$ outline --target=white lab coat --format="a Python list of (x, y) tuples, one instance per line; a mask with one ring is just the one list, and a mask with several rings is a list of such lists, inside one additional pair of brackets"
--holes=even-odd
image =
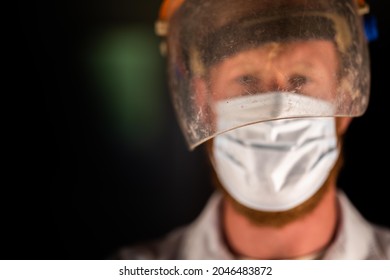
[[(193, 223), (188, 226), (174, 230), (163, 239), (145, 244), (142, 244), (123, 249), (113, 258), (124, 259), (177, 259), (208, 260), (212, 259), (225, 260), (237, 259), (237, 257), (230, 252), (223, 239), (220, 224), (220, 213), (222, 198), (220, 193), (214, 193), (202, 213)], [(390, 230), (371, 224), (363, 218), (350, 202), (343, 192), (339, 192), (338, 196), (341, 212), (341, 219), (334, 240), (326, 250), (321, 255), (321, 259), (334, 260), (346, 259), (350, 260), (363, 259), (390, 259)]]

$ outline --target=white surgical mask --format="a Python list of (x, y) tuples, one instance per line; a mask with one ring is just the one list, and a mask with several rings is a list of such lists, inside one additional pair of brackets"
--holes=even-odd
[(338, 158), (339, 150), (337, 144), (337, 137), (334, 118), (300, 118), (294, 119), (278, 120), (254, 124), (232, 130), (215, 137), (213, 151), (215, 170), (222, 184), (232, 197), (245, 206), (252, 209), (263, 211), (284, 211), (294, 208), (313, 196), (324, 183)]

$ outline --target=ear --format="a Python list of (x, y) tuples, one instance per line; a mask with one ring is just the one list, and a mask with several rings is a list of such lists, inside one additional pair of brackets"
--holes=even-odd
[(339, 136), (343, 136), (347, 130), (352, 120), (352, 118), (350, 117), (337, 117), (336, 120), (336, 125), (337, 133)]
[(194, 95), (194, 100), (196, 104), (195, 105), (199, 108), (204, 108), (208, 107), (207, 100), (208, 100), (207, 95), (207, 84), (205, 80), (201, 77), (196, 77), (192, 78), (192, 91)]
[(192, 91), (194, 95), (193, 102), (195, 103), (194, 105), (197, 109), (197, 116), (200, 117), (199, 121), (203, 123), (203, 125), (209, 129), (213, 128), (215, 118), (214, 115), (213, 110), (211, 109), (209, 88), (206, 80), (202, 77), (194, 77), (192, 80)]

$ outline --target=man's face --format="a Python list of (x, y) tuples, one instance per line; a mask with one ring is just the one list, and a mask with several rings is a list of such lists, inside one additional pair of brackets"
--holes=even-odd
[(311, 41), (306, 41), (283, 43), (270, 43), (254, 49), (245, 50), (234, 55), (211, 67), (209, 74), (209, 91), (213, 100), (218, 101), (235, 97), (269, 92), (282, 91), (292, 92), (319, 98), (323, 100), (330, 100), (334, 99), (338, 73), (338, 56), (333, 42), (322, 40), (313, 40)]
[[(208, 95), (216, 102), (236, 97), (271, 92), (286, 92), (300, 94), (328, 101), (334, 100), (337, 86), (339, 69), (338, 56), (335, 46), (332, 42), (324, 40), (312, 40), (312, 41), (281, 43), (270, 43), (254, 49), (245, 50), (225, 59), (219, 63), (210, 67), (209, 76)], [(301, 205), (286, 211), (270, 213), (249, 209), (235, 201), (236, 205), (253, 220), (268, 225), (284, 225), (312, 211), (320, 201), (326, 189), (327, 181), (319, 191)], [(209, 154), (212, 160), (212, 140), (208, 144)], [(333, 175), (337, 174), (339, 167), (334, 167)], [(340, 127), (337, 121), (337, 129)]]

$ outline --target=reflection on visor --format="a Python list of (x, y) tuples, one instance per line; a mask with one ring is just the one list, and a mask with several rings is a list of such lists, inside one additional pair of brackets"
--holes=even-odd
[(266, 21), (260, 20), (256, 17), (245, 18), (237, 22), (232, 23), (223, 27), (215, 32), (209, 34), (201, 44), (208, 43), (211, 47), (205, 47), (202, 56), (203, 62), (207, 67), (242, 50), (258, 47), (269, 42), (286, 42), (293, 41), (299, 38), (299, 40), (333, 40), (336, 33), (334, 29), (333, 22), (329, 19), (325, 17), (316, 15), (306, 15), (303, 17), (299, 15), (291, 15), (291, 17), (285, 18), (278, 18), (276, 19), (272, 17)]
[(248, 124), (256, 120), (272, 120), (289, 118), (294, 117), (321, 116), (334, 116), (334, 109), (332, 104), (328, 102), (319, 99), (293, 93), (281, 92), (273, 92), (275, 93), (260, 94), (235, 98), (228, 101), (219, 101), (216, 105), (216, 114), (218, 131), (223, 132)]

